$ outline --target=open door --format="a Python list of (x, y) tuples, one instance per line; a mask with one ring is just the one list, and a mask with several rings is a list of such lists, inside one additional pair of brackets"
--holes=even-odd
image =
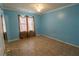
[(35, 30), (34, 21), (34, 17), (24, 16), (24, 17), (19, 15), (18, 17), (19, 21), (19, 32), (20, 34), (19, 35), (21, 39), (30, 37), (35, 36)]
[(7, 40), (7, 34), (6, 29), (6, 25), (5, 21), (4, 16), (1, 16), (2, 20), (2, 21), (3, 33), (4, 40), (8, 41)]
[(2, 21), (2, 16), (0, 14), (0, 56), (4, 55), (4, 51), (5, 47), (4, 42), (3, 32)]

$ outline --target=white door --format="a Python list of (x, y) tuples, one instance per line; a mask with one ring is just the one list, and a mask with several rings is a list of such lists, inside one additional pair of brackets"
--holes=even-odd
[(4, 47), (5, 49), (4, 43), (3, 32), (2, 21), (1, 15), (0, 17), (0, 56), (4, 55)]

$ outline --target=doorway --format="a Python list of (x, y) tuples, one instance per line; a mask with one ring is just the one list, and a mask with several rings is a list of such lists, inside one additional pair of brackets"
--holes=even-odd
[(6, 26), (5, 20), (3, 15), (1, 15), (2, 22), (3, 32), (3, 36), (5, 41), (7, 41), (7, 37)]
[(35, 29), (34, 16), (30, 17), (31, 16), (24, 16), (18, 15), (19, 25), (19, 33), (20, 39), (28, 38), (31, 37), (35, 36)]
[(3, 56), (4, 55), (5, 47), (4, 39), (3, 34), (3, 28), (2, 19), (2, 15), (0, 15), (0, 56)]

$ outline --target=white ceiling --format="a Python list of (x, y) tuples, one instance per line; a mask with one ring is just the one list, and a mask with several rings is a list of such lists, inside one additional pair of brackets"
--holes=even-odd
[[(20, 11), (24, 11), (34, 13), (42, 13), (52, 10), (62, 7), (69, 5), (69, 3), (40, 3), (42, 4), (36, 3), (3, 3), (2, 6), (3, 4), (3, 9), (16, 10)], [(38, 5), (42, 6), (41, 7), (41, 11), (39, 12), (36, 10), (39, 9)]]

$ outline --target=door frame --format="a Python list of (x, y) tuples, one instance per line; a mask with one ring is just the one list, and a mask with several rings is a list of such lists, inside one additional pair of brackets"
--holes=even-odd
[(21, 15), (18, 15), (18, 22), (19, 34), (19, 40), (20, 38), (20, 25), (19, 16)]
[(0, 51), (1, 52), (0, 55), (3, 56), (4, 56), (5, 52), (5, 45), (3, 32), (4, 32), (3, 29), (3, 22), (2, 15), (3, 17), (2, 13), (0, 16), (1, 20), (0, 18), (1, 23), (0, 27), (1, 25), (1, 31), (2, 29), (1, 33), (2, 31), (1, 36), (2, 34), (2, 39), (0, 41), (4, 42), (1, 44)]
[[(6, 32), (4, 32), (3, 25), (3, 15), (1, 15), (1, 16), (2, 28), (4, 40), (5, 40), (5, 36), (4, 38), (5, 34), (7, 37), (6, 38), (8, 42), (7, 30)], [(5, 25), (6, 27), (6, 22)], [(4, 20), (5, 20), (5, 19), (4, 18)]]
[(36, 37), (36, 33), (35, 22), (35, 17), (33, 16), (34, 28), (34, 34)]

